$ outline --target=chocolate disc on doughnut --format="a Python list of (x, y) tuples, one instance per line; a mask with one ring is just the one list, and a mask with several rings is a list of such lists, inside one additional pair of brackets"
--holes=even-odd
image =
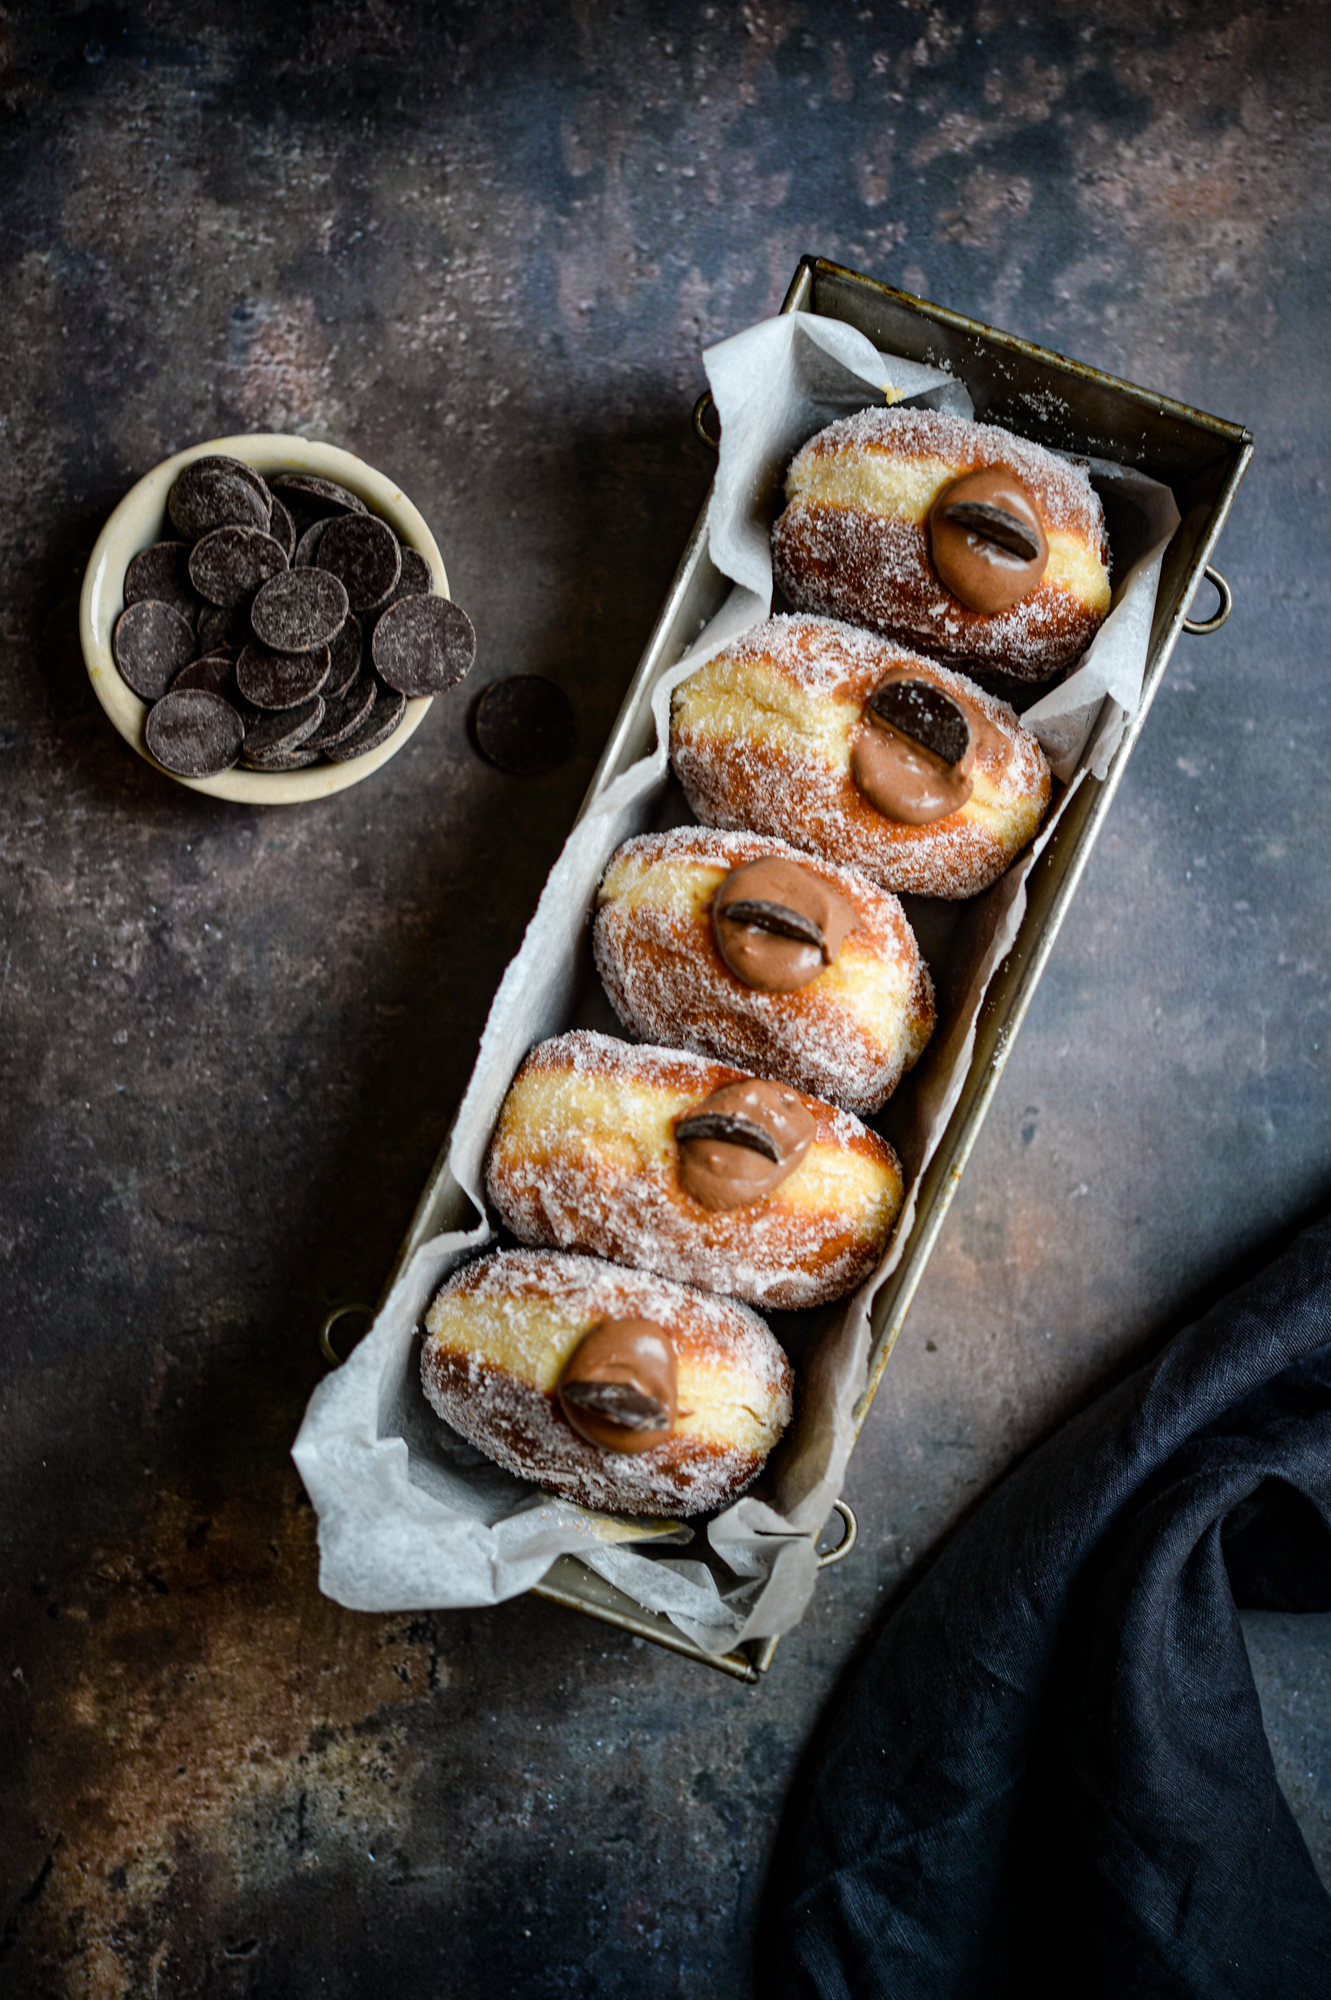
[(805, 987), (835, 960), (846, 935), (855, 927), (856, 915), (851, 905), (809, 870), (779, 856), (765, 856), (731, 871), (715, 894), (711, 907), (713, 934), (725, 965), (748, 986), (769, 993), (792, 993)]
[(816, 1124), (798, 1093), (779, 1083), (753, 1079), (722, 1086), (675, 1126), (681, 1187), (705, 1209), (715, 1212), (747, 1206), (767, 1198), (794, 1171), (809, 1150)]
[(295, 653), (330, 644), (345, 622), (349, 608), (345, 586), (331, 573), (316, 569), (297, 569), (273, 578), (260, 590), (250, 611), (254, 634), (273, 651)]
[(194, 622), (201, 608), (198, 594), (191, 585), (188, 566), (191, 551), (189, 545), (179, 540), (155, 544), (136, 555), (128, 567), (125, 579), (124, 596), (126, 607), (138, 601), (151, 600), (169, 604), (190, 622)]
[(592, 1444), (609, 1451), (633, 1455), (651, 1450), (672, 1435), (677, 1418), (677, 1359), (671, 1331), (652, 1320), (625, 1317), (604, 1319), (586, 1334), (570, 1356), (559, 1377), (557, 1393), (560, 1408), (574, 1430)]
[(165, 694), (180, 669), (196, 656), (195, 637), (186, 619), (172, 605), (144, 599), (128, 607), (118, 620), (113, 633), (113, 654), (120, 673), (129, 686), (145, 700), (155, 701)]
[(386, 601), (398, 580), (401, 569), (401, 550), (396, 536), (386, 522), (367, 514), (346, 514), (332, 521), (318, 545), (317, 567), (338, 576), (345, 586), (352, 612), (371, 611)]
[(145, 737), (148, 749), (157, 762), (177, 776), (199, 778), (216, 775), (234, 766), (240, 754), (245, 734), (241, 717), (223, 698), (205, 689), (171, 691), (155, 703), (146, 720)]
[(229, 524), (210, 532), (195, 544), (189, 559), (189, 577), (199, 594), (218, 607), (233, 607), (252, 597), (268, 579), (288, 569), (287, 555), (280, 542), (261, 529)]
[(366, 718), (352, 734), (326, 747), (325, 753), (332, 762), (344, 762), (377, 748), (397, 730), (405, 716), (406, 696), (376, 684), (374, 705)]
[(476, 634), (468, 615), (449, 599), (431, 595), (404, 598), (385, 611), (375, 627), (371, 647), (373, 662), (382, 680), (409, 697), (432, 696), (460, 682), (475, 661)]
[(1041, 516), (1029, 491), (1017, 475), (1004, 466), (993, 466), (972, 472), (946, 486), (935, 501), (929, 515), (930, 549), (941, 582), (970, 610), (991, 615), (1007, 609), (1037, 588), (1049, 560), (1049, 547)]
[(257, 641), (251, 641), (242, 651), (236, 664), (236, 684), (242, 696), (260, 709), (272, 711), (290, 709), (322, 692), (328, 677), (331, 655), (327, 645), (299, 654), (278, 653)]
[(177, 531), (193, 542), (219, 527), (230, 524), (249, 525), (266, 531), (269, 525), (271, 497), (264, 481), (253, 469), (225, 455), (211, 455), (194, 460), (177, 477), (168, 496), (168, 514)]

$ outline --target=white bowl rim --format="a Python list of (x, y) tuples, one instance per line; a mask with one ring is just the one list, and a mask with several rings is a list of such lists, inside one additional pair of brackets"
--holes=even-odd
[(286, 434), (252, 433), (201, 442), (162, 461), (133, 486), (108, 518), (95, 544), (84, 576), (79, 611), (81, 649), (95, 694), (116, 730), (155, 771), (192, 790), (227, 800), (251, 804), (296, 804), (327, 797), (367, 778), (405, 745), (430, 708), (430, 698), (409, 699), (402, 724), (385, 743), (353, 760), (285, 773), (261, 773), (234, 768), (211, 778), (191, 779), (167, 771), (150, 755), (143, 737), (148, 707), (121, 678), (111, 650), (111, 633), (123, 604), (124, 577), (132, 557), (161, 537), (168, 491), (184, 466), (200, 457), (220, 452), (243, 461), (262, 473), (300, 472), (334, 480), (358, 495), (429, 563), (436, 593), (450, 595), (443, 558), (422, 516), (393, 481), (341, 447)]

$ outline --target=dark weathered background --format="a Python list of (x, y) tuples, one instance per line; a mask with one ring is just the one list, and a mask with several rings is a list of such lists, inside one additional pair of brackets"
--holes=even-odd
[[(1328, 1195), (1328, 215), (1331, 32), (1319, 3), (819, 4), (237, 4), (0, 9), (3, 497), (0, 681), (0, 1266), (3, 1272), (1, 1988), (22, 1995), (743, 1996), (763, 1866), (795, 1760), (838, 1675), (901, 1586), (1012, 1458), (1159, 1336), (1195, 1296)], [(802, 251), (818, 251), (1250, 425), (1260, 451), (1219, 553), (1238, 606), (1222, 636), (1182, 642), (1006, 1078), (851, 1471), (864, 1536), (756, 1692), (530, 1599), (488, 1614), (385, 1619), (344, 1614), (316, 1592), (313, 1520), (286, 1452), (319, 1369), (314, 1333), (328, 1302), (378, 1289), (468, 1070), (488, 1001), (577, 802), (710, 476), (688, 424), (705, 345), (774, 310)], [(88, 689), (75, 636), (79, 579), (99, 523), (135, 476), (191, 440), (249, 426), (328, 437), (393, 473), (429, 518), (481, 640), (476, 674), (375, 780), (318, 807), (265, 813), (198, 799), (154, 774), (114, 736)], [(1248, 1623), (1280, 1769), (1325, 1870), (1331, 1863), (1331, 1684), (1315, 1621)], [(506, 779), (470, 750), (465, 714), (476, 689), (516, 668), (553, 674), (579, 710), (577, 761), (544, 782)]]

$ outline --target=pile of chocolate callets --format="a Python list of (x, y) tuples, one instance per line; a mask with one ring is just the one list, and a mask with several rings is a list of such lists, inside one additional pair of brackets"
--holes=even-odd
[(286, 772), (326, 761), (343, 763), (380, 746), (401, 726), (408, 698), (439, 694), (462, 679), (475, 660), (475, 632), (465, 611), (433, 592), (430, 565), (352, 492), (329, 480), (295, 472), (264, 478), (237, 459), (214, 454), (191, 461), (168, 494), (168, 518), (180, 539), (164, 540), (138, 553), (126, 572), (124, 609), (112, 635), (115, 662), (124, 680), (150, 706), (145, 729), (147, 748), (156, 761), (177, 776), (213, 776), (239, 763), (259, 772)]

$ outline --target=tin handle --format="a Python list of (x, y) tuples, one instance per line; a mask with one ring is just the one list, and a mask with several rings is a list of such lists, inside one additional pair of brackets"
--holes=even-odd
[(859, 1531), (857, 1518), (849, 1503), (840, 1498), (833, 1502), (833, 1509), (840, 1515), (843, 1525), (843, 1534), (838, 1544), (829, 1551), (819, 1554), (817, 1559), (819, 1570), (841, 1561), (850, 1554), (856, 1543)]
[[(692, 420), (696, 436), (708, 451), (718, 452), (720, 443), (720, 421), (716, 411), (712, 394), (709, 389), (700, 396), (694, 407)], [(708, 428), (707, 421), (709, 412), (716, 418), (715, 434)]]
[(1195, 620), (1185, 615), (1182, 628), (1192, 635), (1207, 635), (1220, 629), (1227, 622), (1233, 607), (1233, 593), (1226, 579), (1212, 565), (1206, 564), (1204, 571), (1205, 579), (1215, 588), (1219, 601), (1216, 612), (1207, 620)]
[(371, 1307), (355, 1303), (348, 1303), (335, 1307), (326, 1317), (319, 1328), (319, 1348), (325, 1359), (331, 1367), (338, 1367), (342, 1365), (346, 1357), (338, 1354), (332, 1343), (332, 1330), (342, 1318), (356, 1315), (371, 1321), (374, 1315)]

